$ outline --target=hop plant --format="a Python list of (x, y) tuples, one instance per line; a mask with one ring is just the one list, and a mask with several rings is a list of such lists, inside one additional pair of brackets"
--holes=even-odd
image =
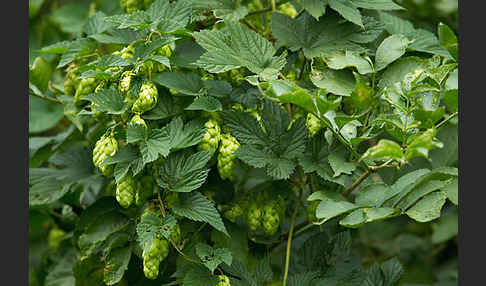
[(152, 279), (157, 279), (159, 272), (159, 266), (162, 261), (166, 258), (169, 252), (169, 245), (167, 240), (163, 239), (155, 238), (151, 245), (149, 249), (143, 253), (142, 258), (143, 256), (143, 268), (144, 274), (147, 278)]
[(178, 194), (179, 193), (174, 192), (170, 192), (166, 195), (165, 200), (166, 204), (169, 209), (172, 209), (174, 204), (175, 204), (179, 201)]
[(114, 138), (112, 133), (106, 132), (95, 144), (93, 151), (93, 163), (105, 176), (109, 176), (112, 171), (112, 167), (107, 165), (101, 166), (99, 165), (107, 158), (114, 155), (118, 150), (118, 141)]
[(137, 183), (131, 175), (127, 174), (117, 183), (116, 192), (116, 199), (122, 207), (127, 208), (134, 202), (136, 192), (139, 187), (138, 183)]
[(134, 103), (132, 107), (132, 111), (137, 114), (141, 114), (154, 108), (157, 103), (158, 93), (157, 89), (154, 83), (150, 81), (147, 81), (141, 86), (138, 98), (137, 99)]
[(224, 215), (227, 219), (234, 223), (238, 217), (242, 216), (244, 212), (243, 211), (243, 210), (239, 204), (236, 204), (230, 209), (225, 212)]
[(76, 103), (80, 101), (82, 96), (85, 95), (92, 93), (95, 89), (97, 85), (97, 80), (94, 78), (83, 78), (79, 83), (79, 84), (76, 89), (76, 91), (74, 97), (74, 102)]
[(281, 12), (286, 15), (292, 18), (296, 17), (298, 14), (298, 13), (294, 7), (291, 3), (287, 2), (287, 3), (282, 4), (278, 6), (277, 11)]
[(214, 154), (218, 147), (219, 142), (221, 137), (221, 129), (217, 121), (212, 119), (209, 119), (204, 125), (206, 129), (207, 127), (207, 132), (206, 132), (198, 146), (198, 150), (212, 150), (212, 154)]
[(258, 205), (255, 203), (251, 203), (248, 208), (247, 215), (247, 224), (250, 230), (254, 232), (259, 228), (261, 224), (262, 212)]
[(239, 147), (239, 142), (234, 137), (229, 134), (222, 134), (221, 137), (221, 142), (217, 159), (217, 166), (219, 174), (222, 179), (228, 179), (232, 180), (234, 168), (234, 161), (236, 157), (235, 152)]
[(67, 95), (74, 95), (76, 91), (76, 88), (79, 84), (80, 80), (78, 79), (80, 75), (79, 68), (78, 66), (74, 64), (70, 64), (66, 70), (66, 75), (64, 83), (64, 93)]
[(182, 239), (182, 235), (181, 230), (179, 224), (175, 224), (171, 231), (170, 238), (176, 245), (179, 245), (181, 243)]
[(135, 115), (134, 115), (130, 121), (130, 123), (144, 126), (145, 128), (149, 128), (148, 127), (146, 123), (145, 120), (144, 120), (140, 117), (141, 116), (137, 114)]
[(320, 201), (316, 200), (310, 202), (309, 203), (306, 209), (307, 217), (308, 221), (311, 222), (316, 222), (317, 220), (316, 215), (316, 211), (318, 204), (319, 206)]
[(306, 126), (310, 137), (313, 137), (317, 132), (323, 128), (323, 126), (319, 119), (317, 117), (310, 113), (308, 113), (306, 120)]
[(135, 195), (135, 205), (140, 206), (142, 205), (153, 195), (154, 191), (154, 187), (155, 185), (153, 177), (149, 176), (145, 176), (141, 178), (139, 188), (137, 188)]
[(105, 192), (107, 196), (115, 196), (116, 192), (116, 182), (113, 180), (112, 180), (106, 185), (105, 190)]
[(144, 0), (121, 0), (120, 3), (121, 8), (127, 13), (129, 13), (129, 14), (142, 9), (144, 8)]
[(225, 275), (218, 275), (218, 279), (219, 279), (217, 286), (229, 286), (231, 285), (230, 282), (229, 278)]
[(266, 234), (271, 235), (273, 235), (277, 230), (280, 224), (280, 217), (279, 212), (278, 205), (276, 202), (272, 202), (268, 204), (266, 204), (263, 208), (263, 213), (262, 217), (264, 230)]
[(48, 245), (51, 249), (56, 250), (59, 248), (61, 242), (66, 235), (66, 234), (62, 229), (55, 227), (50, 230), (48, 236)]
[(121, 78), (119, 82), (118, 87), (119, 91), (123, 94), (125, 94), (129, 91), (132, 77), (133, 77), (134, 73), (133, 71), (126, 71), (121, 74)]

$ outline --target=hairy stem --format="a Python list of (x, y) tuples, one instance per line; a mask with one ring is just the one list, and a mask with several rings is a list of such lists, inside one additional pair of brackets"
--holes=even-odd
[(437, 124), (436, 129), (438, 129), (443, 126), (452, 119), (459, 114), (458, 113), (457, 111), (453, 113), (446, 118), (444, 120)]
[(37, 94), (30, 92), (29, 91), (29, 95), (35, 96), (55, 103), (62, 104), (61, 101), (60, 101), (56, 98), (43, 95)]

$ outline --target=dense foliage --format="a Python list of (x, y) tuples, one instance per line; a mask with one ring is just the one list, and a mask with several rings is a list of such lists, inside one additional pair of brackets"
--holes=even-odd
[[(253, 0), (97, 0), (91, 3), (80, 1), (30, 0), (29, 95), (29, 275), (30, 285), (62, 286), (73, 285), (121, 285), (248, 286), (271, 285), (330, 286), (457, 285), (458, 170), (457, 165), (458, 67), (457, 60), (457, 3), (440, 4), (430, 1), (358, 0), (301, 0), (297, 1)], [(428, 7), (429, 17), (419, 8)]]

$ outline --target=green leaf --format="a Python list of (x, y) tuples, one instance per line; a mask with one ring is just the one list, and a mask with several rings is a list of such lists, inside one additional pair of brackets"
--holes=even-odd
[(345, 154), (346, 153), (342, 152), (332, 151), (327, 158), (332, 169), (333, 169), (334, 173), (334, 177), (336, 177), (344, 173), (345, 174), (352, 174), (353, 171), (357, 168), (357, 164), (352, 162), (347, 162), (345, 158)]
[(211, 96), (205, 96), (197, 99), (191, 104), (189, 106), (184, 109), (189, 110), (201, 110), (209, 112), (213, 112), (217, 111), (222, 110), (222, 106), (221, 102), (217, 99)]
[(173, 210), (176, 215), (182, 216), (187, 218), (191, 220), (202, 222), (206, 222), (218, 230), (229, 236), (229, 235), (219, 214), (213, 203), (200, 193), (198, 192), (194, 192), (186, 194), (179, 194), (180, 202), (174, 204)]
[(366, 223), (382, 220), (396, 216), (400, 214), (400, 210), (398, 209), (386, 207), (382, 207), (378, 208), (363, 208), (355, 210), (338, 222), (340, 225), (351, 228), (356, 228)]
[(87, 255), (91, 254), (98, 246), (102, 243), (112, 234), (121, 230), (125, 227), (130, 223), (129, 219), (117, 211), (112, 211), (106, 213), (99, 217), (99, 219), (88, 227), (79, 237), (78, 244), (82, 252)]
[(193, 34), (197, 43), (207, 51), (198, 59), (197, 64), (208, 71), (214, 73), (219, 73), (244, 66), (252, 72), (257, 74), (264, 79), (276, 78), (279, 72), (286, 63), (285, 54), (278, 56), (274, 56), (276, 50), (269, 41), (247, 27), (237, 22), (227, 22), (227, 28), (220, 31), (214, 31), (204, 30)]
[(456, 62), (451, 64), (447, 64), (436, 67), (431, 68), (426, 71), (428, 76), (432, 78), (439, 85), (443, 84), (442, 83), (452, 70), (453, 71), (457, 66)]
[(404, 272), (403, 267), (398, 259), (399, 258), (394, 257), (382, 263), (380, 267), (383, 274), (384, 280), (384, 286), (392, 286), (397, 285), (397, 284), (400, 280), (402, 278), (403, 270)]
[(169, 72), (164, 72), (153, 78), (154, 82), (167, 87), (183, 94), (192, 95), (198, 96), (202, 94), (203, 82), (200, 76), (196, 74), (191, 73)]
[(143, 119), (153, 120), (166, 119), (178, 115), (183, 112), (184, 108), (193, 100), (189, 97), (177, 97), (164, 93), (159, 93), (157, 104), (151, 111), (145, 112), (142, 116)]
[(77, 33), (81, 32), (85, 23), (88, 18), (88, 7), (87, 3), (79, 2), (70, 2), (57, 9), (53, 10), (51, 20), (58, 24), (61, 30), (67, 33)]
[(393, 141), (385, 139), (381, 139), (377, 145), (371, 147), (362, 155), (361, 159), (369, 158), (375, 161), (392, 159), (398, 161), (403, 161), (404, 156), (400, 145)]
[(129, 123), (127, 127), (126, 134), (127, 143), (135, 143), (145, 139), (147, 136), (147, 128), (141, 124)]
[(99, 34), (95, 34), (88, 36), (88, 37), (93, 39), (101, 43), (108, 44), (129, 44), (135, 41), (139, 40), (143, 38), (143, 36), (141, 32), (134, 31), (130, 29), (111, 29)]
[(375, 63), (376, 61), (375, 67), (376, 71), (380, 71), (393, 62), (405, 54), (406, 50), (410, 43), (406, 36), (399, 34), (395, 34), (397, 35), (392, 35), (383, 40), (383, 41), (377, 49), (375, 59)]
[(242, 145), (236, 150), (235, 155), (240, 159), (246, 163), (257, 168), (266, 167), (269, 175), (278, 179), (288, 178), (294, 170), (295, 166), (292, 160), (294, 160), (304, 152), (306, 132), (304, 127), (305, 121), (301, 118), (294, 122), (289, 130), (290, 118), (286, 111), (277, 104), (265, 99), (262, 117), (262, 121), (265, 131), (261, 127), (259, 123), (250, 114), (243, 112), (224, 112), (223, 115), (232, 134), (239, 140)]
[(183, 68), (197, 68), (196, 62), (199, 58), (204, 52), (204, 49), (198, 44), (191, 41), (186, 41), (177, 44), (174, 53), (173, 60), (176, 65)]
[(359, 55), (359, 53), (348, 51), (343, 52), (339, 51), (331, 52), (326, 55), (325, 60), (328, 67), (332, 69), (339, 70), (349, 67), (356, 67), (357, 71), (361, 74), (365, 74), (372, 73), (373, 71), (372, 67), (369, 61), (363, 57)]
[(101, 11), (97, 11), (93, 16), (89, 18), (85, 25), (83, 29), (85, 33), (89, 36), (102, 33), (112, 28), (114, 26), (105, 20), (106, 14), (105, 14)]
[(200, 187), (206, 180), (209, 170), (206, 166), (206, 164), (211, 157), (211, 152), (209, 150), (192, 154), (189, 152), (180, 151), (180, 152), (173, 153), (164, 161), (159, 170), (159, 175), (156, 179), (159, 186), (170, 191), (177, 192), (190, 192)]
[(326, 6), (328, 5), (328, 1), (326, 0), (301, 0), (300, 3), (303, 8), (311, 15), (317, 20), (318, 20), (318, 18), (324, 14), (326, 10)]
[(192, 267), (185, 275), (183, 279), (183, 281), (184, 285), (189, 286), (214, 286), (218, 284), (219, 280), (217, 276), (213, 276), (207, 269), (202, 266), (197, 265), (197, 266)]
[(327, 68), (323, 67), (322, 69), (314, 69), (311, 75), (311, 80), (314, 85), (336, 95), (346, 96), (350, 96), (354, 90), (356, 85), (356, 81), (353, 73), (349, 70), (334, 70)]
[[(144, 215), (140, 222), (136, 225), (137, 239), (140, 246), (145, 250), (149, 249), (152, 243), (157, 236), (161, 235), (167, 239), (170, 237), (171, 232), (172, 228), (176, 225), (177, 221), (173, 216), (169, 214), (162, 218), (161, 218), (154, 212), (149, 212), (148, 214)], [(159, 211), (156, 208), (155, 211)]]
[(199, 120), (194, 120), (184, 125), (181, 118), (176, 118), (161, 129), (153, 129), (147, 140), (140, 144), (140, 152), (141, 152), (145, 163), (151, 162), (157, 159), (159, 154), (165, 157), (173, 150), (181, 149), (195, 145), (200, 142), (206, 131), (203, 127), (203, 122)]
[(458, 43), (457, 38), (453, 31), (446, 25), (442, 23), (438, 23), (438, 33), (440, 44), (447, 49), (454, 59), (457, 61), (458, 57)]
[(458, 232), (458, 213), (455, 209), (455, 211), (441, 217), (438, 221), (431, 224), (433, 232), (431, 238), (432, 243), (437, 244), (445, 242), (457, 236)]
[(374, 183), (364, 186), (360, 191), (355, 200), (355, 203), (362, 206), (373, 207), (375, 206), (378, 207), (382, 204), (385, 197), (388, 192), (390, 192), (390, 188), (386, 184), (378, 183)]
[(234, 224), (226, 225), (228, 232), (230, 236), (227, 236), (220, 232), (214, 229), (211, 233), (211, 239), (214, 243), (214, 247), (219, 248), (225, 248), (229, 250), (231, 254), (239, 259), (244, 262), (248, 261), (249, 252), (247, 236), (246, 230), (241, 228)]
[(437, 191), (429, 194), (424, 197), (413, 206), (413, 207), (406, 211), (406, 214), (411, 218), (417, 221), (422, 222), (427, 222), (435, 219), (439, 217), (442, 207), (446, 201), (446, 197), (445, 193), (441, 191)]
[(118, 247), (110, 251), (106, 258), (106, 264), (105, 269), (108, 269), (104, 273), (104, 282), (108, 285), (113, 285), (117, 283), (122, 279), (125, 272), (128, 268), (128, 264), (130, 260), (132, 252), (132, 247), (131, 243), (127, 246), (123, 247)]
[(232, 255), (227, 249), (223, 248), (218, 248), (214, 249), (210, 246), (204, 243), (198, 243), (195, 247), (196, 253), (206, 267), (213, 273), (216, 268), (222, 263), (226, 263), (227, 265), (231, 265), (232, 261)]
[(52, 67), (43, 57), (39, 56), (35, 58), (32, 66), (29, 71), (29, 84), (31, 83), (37, 87), (37, 88), (43, 92), (46, 92), (48, 85), (48, 83), (51, 77), (52, 71)]
[(436, 132), (436, 128), (431, 128), (415, 138), (407, 147), (405, 154), (405, 158), (407, 161), (415, 157), (421, 157), (428, 158), (429, 150), (436, 148), (442, 148), (444, 144), (440, 142), (435, 138)]
[(362, 208), (361, 207), (349, 202), (345, 201), (336, 201), (331, 199), (327, 199), (320, 202), (316, 210), (316, 216), (318, 219), (322, 219), (321, 223), (322, 223), (340, 215), (353, 211), (357, 209)]
[(308, 58), (323, 56), (330, 52), (343, 50), (361, 52), (366, 51), (360, 44), (371, 42), (377, 38), (383, 30), (383, 26), (371, 17), (363, 17), (363, 21), (364, 28), (348, 22), (340, 21), (340, 17), (334, 13), (327, 13), (323, 16), (318, 21), (307, 13), (303, 13), (298, 17), (294, 19), (280, 13), (273, 13), (271, 23), (272, 34), (282, 45), (287, 47), (292, 51), (303, 50), (305, 56)]
[(96, 93), (92, 93), (84, 96), (81, 98), (96, 104), (95, 108), (101, 111), (105, 112), (109, 114), (121, 114), (127, 110), (128, 104), (124, 100), (123, 95), (118, 92), (114, 87), (109, 89), (103, 89)]
[(70, 189), (71, 185), (65, 185), (58, 181), (59, 180), (52, 179), (46, 180), (29, 188), (29, 206), (44, 205), (52, 203), (62, 198)]
[(152, 21), (159, 31), (166, 33), (169, 33), (185, 27), (189, 22), (191, 11), (191, 6), (190, 2), (184, 0), (175, 2), (170, 2), (167, 0), (156, 0), (150, 7), (146, 12), (149, 14)]
[(355, 24), (364, 28), (364, 25), (363, 25), (360, 11), (357, 8), (352, 1), (348, 0), (328, 0), (329, 7), (336, 11), (347, 20)]
[(36, 133), (45, 131), (55, 126), (64, 116), (63, 109), (62, 105), (38, 98), (29, 95), (29, 133)]
[(77, 261), (77, 256), (74, 248), (72, 248), (67, 252), (55, 263), (46, 276), (45, 281), (45, 286), (71, 286), (75, 285), (75, 279), (73, 271), (73, 267)]
[(373, 10), (396, 10), (405, 9), (393, 2), (393, 0), (351, 0), (351, 1), (356, 7)]
[(448, 199), (453, 203), (456, 205), (458, 205), (458, 180), (459, 179), (455, 178), (444, 187), (442, 189), (446, 194)]
[(444, 188), (449, 182), (447, 181), (431, 180), (417, 186), (405, 196), (397, 203), (395, 205), (403, 210), (406, 210), (421, 198), (426, 195), (433, 192)]
[(392, 89), (393, 89), (395, 85), (403, 80), (407, 74), (411, 73), (418, 74), (425, 70), (425, 64), (420, 58), (416, 57), (405, 57), (401, 58), (394, 62), (385, 69), (378, 83), (378, 88), (382, 89), (386, 87)]

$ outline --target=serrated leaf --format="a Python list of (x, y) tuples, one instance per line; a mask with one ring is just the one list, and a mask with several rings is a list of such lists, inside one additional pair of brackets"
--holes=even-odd
[(112, 211), (106, 213), (100, 217), (97, 221), (88, 227), (79, 237), (78, 244), (82, 252), (87, 255), (91, 254), (94, 250), (112, 234), (122, 229), (129, 224), (129, 219), (117, 211)]
[(163, 162), (159, 170), (159, 175), (156, 179), (159, 186), (170, 191), (177, 192), (190, 192), (200, 187), (206, 180), (209, 170), (206, 166), (206, 164), (211, 157), (211, 152), (209, 150), (192, 154), (189, 152), (180, 151), (180, 152), (173, 153), (165, 160)]
[(410, 43), (410, 42), (406, 36), (400, 34), (396, 34), (390, 36), (383, 40), (383, 41), (377, 49), (375, 59), (375, 67), (376, 71), (380, 71), (393, 62), (405, 54), (406, 50)]
[(222, 106), (221, 102), (217, 99), (211, 96), (204, 96), (197, 99), (191, 104), (189, 106), (184, 109), (189, 110), (201, 110), (209, 112), (214, 112), (220, 110), (222, 110)]
[(191, 286), (214, 286), (218, 284), (219, 280), (217, 276), (213, 276), (207, 269), (202, 266), (195, 266), (186, 273), (183, 279), (183, 281), (184, 285)]
[(329, 7), (336, 11), (347, 20), (355, 24), (364, 28), (362, 21), (360, 12), (351, 0), (328, 0)]
[(60, 260), (55, 263), (46, 276), (45, 281), (45, 286), (75, 286), (75, 279), (73, 271), (73, 267), (76, 263), (78, 258), (74, 249), (72, 248), (64, 254)]
[(325, 13), (328, 2), (327, 0), (301, 0), (300, 3), (303, 8), (311, 15), (316, 19), (320, 18), (319, 17)]
[(174, 205), (173, 210), (176, 215), (182, 216), (192, 220), (202, 222), (206, 222), (218, 230), (229, 236), (229, 235), (219, 214), (212, 202), (208, 200), (205, 196), (198, 192), (194, 192), (186, 194), (179, 194), (180, 201)]
[(376, 10), (396, 10), (405, 9), (393, 2), (393, 0), (351, 0), (354, 5), (360, 8)]
[(247, 27), (237, 22), (227, 22), (227, 29), (220, 31), (212, 31), (204, 30), (193, 34), (197, 43), (203, 47), (206, 51), (197, 62), (198, 66), (203, 68), (210, 72), (217, 73), (223, 72), (243, 66), (265, 79), (275, 78), (286, 63), (285, 55), (275, 56), (276, 50), (269, 41)]
[(382, 263), (380, 267), (383, 273), (384, 278), (384, 282), (383, 286), (392, 286), (397, 285), (397, 284), (401, 278), (404, 270), (398, 258), (394, 257)]
[(157, 104), (151, 111), (145, 112), (142, 116), (143, 119), (154, 120), (164, 119), (172, 117), (178, 115), (183, 112), (184, 108), (193, 100), (189, 97), (176, 97), (163, 93), (159, 93), (159, 98), (158, 96)]
[[(148, 250), (155, 238), (159, 235), (161, 235), (167, 239), (170, 237), (171, 232), (172, 228), (176, 225), (177, 222), (173, 215), (167, 215), (162, 218), (158, 216), (155, 212), (149, 212), (148, 214), (144, 215), (140, 222), (136, 226), (137, 237), (137, 241), (144, 251)], [(156, 212), (160, 210), (155, 209)]]
[(135, 143), (137, 142), (145, 139), (147, 135), (147, 128), (141, 124), (129, 123), (127, 127), (126, 134), (127, 143)]
[(458, 57), (458, 45), (457, 38), (453, 31), (446, 25), (442, 23), (438, 23), (438, 33), (440, 44), (447, 49), (454, 59), (457, 61)]
[(82, 99), (89, 101), (95, 104), (95, 108), (101, 111), (105, 112), (109, 114), (120, 114), (124, 112), (129, 107), (125, 101), (124, 103), (124, 98), (114, 87), (109, 89), (103, 89), (96, 93), (93, 93), (83, 96)]
[(446, 201), (446, 197), (445, 193), (441, 191), (437, 191), (429, 194), (424, 197), (413, 206), (413, 207), (406, 211), (406, 214), (411, 218), (419, 222), (427, 222), (435, 219), (439, 217), (442, 207)]
[(207, 91), (207, 94), (211, 96), (217, 97), (221, 97), (230, 96), (232, 92), (232, 87), (230, 83), (225, 81), (213, 80), (208, 80), (204, 81), (204, 86)]
[(143, 38), (142, 32), (134, 31), (130, 29), (111, 29), (99, 34), (95, 34), (88, 36), (88, 37), (93, 39), (101, 43), (108, 44), (129, 44), (135, 41), (139, 40)]
[(190, 18), (191, 8), (190, 2), (186, 1), (169, 2), (168, 0), (156, 0), (150, 7), (146, 12), (150, 17), (152, 21), (159, 31), (166, 33), (169, 33), (185, 27), (188, 23)]
[(334, 13), (327, 12), (324, 16), (320, 17), (318, 21), (307, 13), (303, 13), (298, 17), (294, 19), (280, 13), (273, 13), (271, 23), (272, 33), (282, 45), (287, 47), (292, 51), (303, 50), (304, 54), (307, 58), (311, 58), (325, 55), (329, 52), (343, 50), (361, 52), (365, 50), (360, 44), (370, 42), (376, 39), (383, 30), (383, 25), (372, 18), (364, 16), (362, 21), (365, 29), (349, 22), (345, 22), (339, 21), (340, 17)]
[(52, 178), (51, 180), (46, 180), (29, 188), (29, 206), (42, 205), (53, 203), (63, 197), (69, 190), (71, 185), (65, 185), (61, 182)]
[(105, 20), (106, 14), (101, 11), (97, 11), (94, 15), (89, 18), (83, 29), (85, 33), (89, 36), (102, 33), (113, 27), (113, 25), (106, 21)]
[(197, 96), (202, 94), (203, 82), (200, 76), (196, 74), (190, 73), (191, 74), (176, 72), (164, 72), (153, 78), (153, 81), (161, 85), (179, 92), (183, 94), (193, 95)]
[(225, 248), (218, 248), (214, 249), (210, 246), (206, 244), (202, 243), (198, 243), (195, 247), (196, 253), (206, 267), (213, 273), (216, 268), (222, 263), (226, 263), (228, 265), (232, 265), (232, 256), (230, 252)]
[(403, 161), (404, 156), (401, 148), (399, 144), (393, 141), (386, 139), (381, 139), (376, 145), (371, 147), (362, 155), (361, 159), (369, 158), (376, 161), (381, 160), (388, 160), (392, 159), (398, 161)]

